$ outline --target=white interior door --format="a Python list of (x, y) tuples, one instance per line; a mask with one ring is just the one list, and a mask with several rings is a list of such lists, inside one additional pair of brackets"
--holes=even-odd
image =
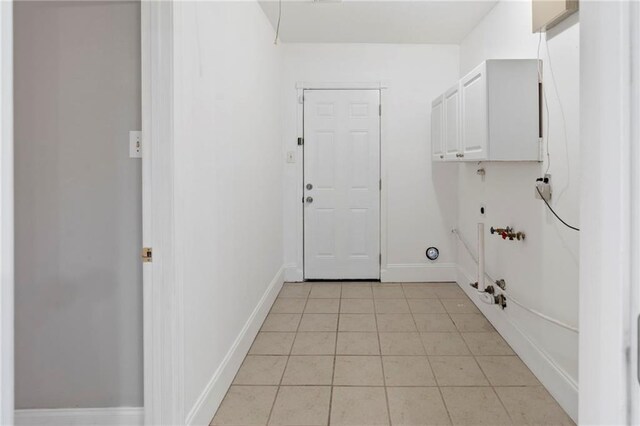
[(305, 90), (304, 97), (304, 269), (305, 279), (378, 279), (380, 274), (380, 90)]

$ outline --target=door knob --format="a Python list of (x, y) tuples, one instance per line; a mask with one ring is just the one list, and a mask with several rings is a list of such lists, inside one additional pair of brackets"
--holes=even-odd
[(307, 203), (311, 203), (313, 202), (313, 198), (309, 196), (310, 197), (306, 197), (306, 201)]
[(307, 190), (311, 190), (313, 187), (313, 185), (309, 183), (307, 185), (306, 183), (306, 188)]

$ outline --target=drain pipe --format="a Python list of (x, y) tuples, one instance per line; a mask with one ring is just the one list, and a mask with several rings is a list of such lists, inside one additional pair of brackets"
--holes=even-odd
[[(494, 299), (494, 304), (499, 304), (504, 309), (508, 300), (521, 308), (549, 322), (576, 333), (580, 332), (579, 331), (578, 327), (565, 323), (529, 307), (516, 299), (506, 291), (506, 285), (503, 279), (496, 280), (485, 272), (486, 278), (496, 283), (496, 285), (502, 290)], [(460, 233), (455, 227), (452, 231), (461, 243), (466, 251), (474, 262), (477, 264), (478, 260), (464, 237)], [(477, 288), (477, 282), (471, 285), (475, 288)], [(493, 286), (486, 286), (487, 289), (491, 287)], [(499, 300), (495, 300), (496, 297)]]
[(478, 223), (477, 226), (478, 255), (478, 259), (477, 263), (478, 267), (477, 272), (477, 281), (471, 284), (477, 291), (478, 297), (481, 301), (487, 304), (495, 304), (497, 303), (495, 299), (493, 286), (485, 286), (485, 258), (484, 235), (484, 223)]
[(477, 288), (478, 292), (484, 293), (486, 289), (485, 286), (485, 258), (484, 235), (484, 223), (477, 223), (477, 231), (478, 235), (477, 239), (478, 243), (478, 272), (477, 281), (478, 285)]

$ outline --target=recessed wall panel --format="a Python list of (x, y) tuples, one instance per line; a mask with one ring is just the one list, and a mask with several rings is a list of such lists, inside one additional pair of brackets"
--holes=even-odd
[(331, 131), (322, 131), (315, 134), (313, 149), (317, 160), (314, 164), (313, 183), (316, 188), (321, 189), (333, 189), (335, 185), (335, 179), (336, 159), (335, 152), (336, 146), (335, 133)]
[(369, 133), (365, 131), (352, 131), (349, 135), (349, 149), (350, 157), (349, 159), (351, 179), (350, 185), (352, 189), (366, 189), (369, 185), (369, 176), (370, 150)]

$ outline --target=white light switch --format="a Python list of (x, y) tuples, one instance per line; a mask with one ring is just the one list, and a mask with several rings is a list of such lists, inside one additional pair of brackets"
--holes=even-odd
[(287, 163), (295, 163), (296, 161), (295, 151), (288, 151), (287, 153), (287, 157), (286, 159)]
[(129, 131), (129, 152), (130, 158), (141, 158), (142, 156), (141, 151), (141, 147), (142, 131)]

